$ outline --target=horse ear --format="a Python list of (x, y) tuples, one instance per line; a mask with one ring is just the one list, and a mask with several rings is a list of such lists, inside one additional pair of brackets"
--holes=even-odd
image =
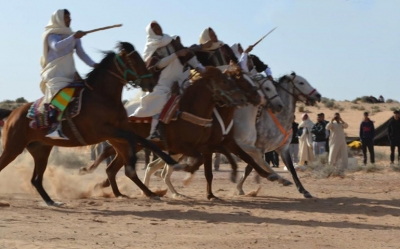
[(294, 72), (291, 73), (292, 76), (296, 76), (296, 73)]

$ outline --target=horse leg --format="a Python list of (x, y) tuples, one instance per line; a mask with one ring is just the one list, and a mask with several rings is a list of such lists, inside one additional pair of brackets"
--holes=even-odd
[(312, 198), (312, 196), (303, 186), (298, 177), (291, 158), (288, 146), (287, 146), (284, 148), (276, 150), (281, 156), (284, 163), (289, 170), (292, 175), (294, 181), (299, 192), (302, 193), (305, 198)]
[(173, 186), (171, 182), (171, 176), (174, 170), (173, 169), (170, 165), (167, 164), (166, 163), (162, 173), (163, 178), (164, 182), (168, 187), (168, 188), (172, 195), (172, 198), (177, 199), (175, 198), (180, 198), (185, 197), (185, 196), (177, 192)]
[(201, 154), (197, 152), (193, 152), (195, 153), (191, 155), (197, 155), (195, 156), (190, 156), (192, 163), (187, 164), (187, 163), (182, 165), (184, 165), (184, 171), (191, 173), (189, 174), (188, 174), (186, 178), (183, 181), (184, 186), (188, 186), (190, 184), (194, 177), (194, 174), (200, 167), (204, 162), (204, 158), (203, 158), (202, 154)]
[(229, 150), (224, 146), (219, 146), (218, 149), (218, 151), (224, 155), (227, 159), (231, 165), (232, 170), (230, 178), (231, 182), (236, 183), (237, 177), (237, 170), (238, 166), (236, 161), (232, 156)]
[[(239, 144), (241, 151), (241, 155), (247, 154), (246, 158), (248, 158), (247, 156), (251, 155), (251, 159), (252, 163), (250, 163), (244, 160), (244, 161), (252, 166), (260, 175), (260, 176), (265, 177), (265, 176), (264, 176), (260, 174), (258, 169), (254, 168), (255, 164), (257, 168), (261, 167), (261, 173), (265, 175), (265, 171), (269, 173), (271, 175), (266, 177), (267, 179), (271, 181), (276, 181), (276, 180), (284, 186), (288, 186), (292, 184), (291, 182), (285, 179), (274, 171), (266, 161), (264, 160), (263, 155), (259, 149), (258, 148), (243, 144)], [(253, 161), (256, 160), (256, 162)]]
[(204, 172), (207, 183), (207, 199), (210, 200), (214, 199), (218, 199), (212, 192), (212, 182), (213, 178), (212, 167), (212, 153), (205, 153), (203, 154), (204, 160)]
[(109, 157), (116, 155), (116, 153), (115, 149), (111, 146), (105, 146), (102, 152), (96, 159), (93, 163), (93, 164), (88, 167), (81, 167), (79, 170), (79, 174), (82, 175), (93, 173), (97, 168), (100, 164), (100, 163)]
[(238, 196), (239, 195), (243, 195), (246, 193), (243, 190), (243, 186), (244, 182), (249, 175), (253, 169), (250, 165), (247, 165), (243, 174), (236, 187), (237, 189)]
[(143, 181), (146, 186), (149, 187), (150, 179), (151, 175), (153, 175), (157, 170), (162, 168), (163, 167), (165, 163), (164, 162), (161, 158), (158, 159), (153, 161), (147, 165)]
[(61, 203), (57, 203), (52, 200), (44, 189), (42, 184), (43, 178), (44, 173), (47, 167), (48, 159), (53, 146), (49, 145), (45, 145), (38, 142), (34, 142), (27, 145), (27, 149), (33, 157), (34, 161), (34, 170), (31, 182), (47, 205), (52, 206), (58, 206), (63, 204)]

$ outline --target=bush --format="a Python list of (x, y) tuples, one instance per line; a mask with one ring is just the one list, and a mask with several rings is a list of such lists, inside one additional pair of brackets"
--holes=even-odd
[(366, 103), (367, 101), (368, 96), (362, 96), (360, 99), (360, 100), (362, 103)]
[(328, 100), (324, 103), (325, 107), (329, 108), (333, 108), (335, 106), (335, 102), (330, 100)]
[(398, 101), (392, 99), (388, 99), (387, 98), (386, 103), (398, 103)]
[(396, 107), (392, 107), (391, 106), (390, 111), (394, 111), (398, 109)]
[(17, 103), (28, 103), (28, 101), (23, 97), (19, 97), (21, 98), (18, 98), (14, 101)]
[(364, 106), (360, 106), (358, 109), (358, 110), (363, 111), (365, 110), (365, 107)]
[(358, 106), (354, 105), (353, 104), (350, 108), (354, 110), (358, 110), (360, 108)]

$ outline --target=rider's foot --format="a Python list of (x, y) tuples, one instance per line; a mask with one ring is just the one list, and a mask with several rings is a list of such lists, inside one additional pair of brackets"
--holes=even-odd
[(67, 137), (58, 129), (55, 130), (46, 135), (46, 137), (54, 139), (67, 140), (69, 140), (68, 137)]
[(147, 139), (153, 141), (160, 141), (161, 139), (161, 137), (159, 133), (157, 132), (159, 131), (156, 131), (152, 133)]

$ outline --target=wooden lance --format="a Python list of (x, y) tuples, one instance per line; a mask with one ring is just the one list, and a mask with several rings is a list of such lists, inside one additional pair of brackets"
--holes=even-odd
[(120, 27), (123, 25), (121, 24), (115, 24), (117, 25), (113, 25), (99, 28), (87, 31), (84, 32), (87, 34), (99, 31), (113, 28)]
[(252, 45), (253, 48), (259, 43), (267, 36), (274, 31), (277, 27), (274, 28), (265, 35), (255, 43)]

